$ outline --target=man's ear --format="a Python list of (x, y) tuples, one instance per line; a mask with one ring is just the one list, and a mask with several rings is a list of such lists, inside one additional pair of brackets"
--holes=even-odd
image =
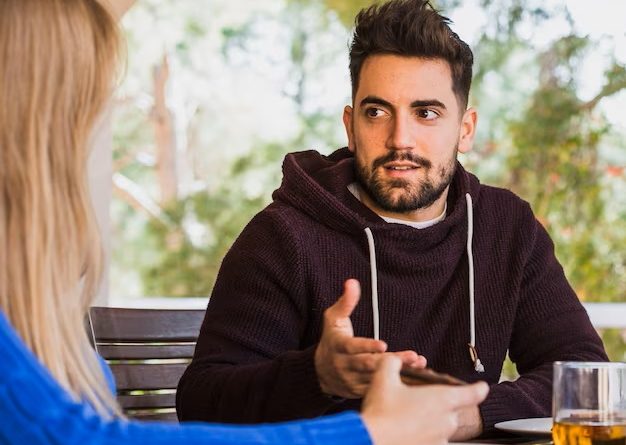
[(355, 147), (353, 127), (353, 109), (350, 105), (345, 105), (343, 113), (343, 121), (348, 141), (348, 149), (352, 152), (354, 152)]
[(458, 152), (463, 153), (469, 152), (472, 149), (473, 145), (477, 122), (477, 118), (478, 118), (476, 109), (470, 107), (463, 114), (461, 121), (458, 144)]

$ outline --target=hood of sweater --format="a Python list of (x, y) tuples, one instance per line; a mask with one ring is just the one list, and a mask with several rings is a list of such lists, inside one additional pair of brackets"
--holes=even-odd
[[(346, 147), (326, 156), (312, 150), (288, 154), (284, 159), (282, 184), (273, 194), (274, 202), (281, 202), (306, 214), (312, 219), (337, 231), (362, 237), (367, 243), (370, 258), (374, 328), (373, 337), (379, 339), (377, 283), (377, 264), (382, 259), (388, 266), (403, 269), (409, 265), (418, 263), (422, 266), (441, 267), (450, 257), (459, 258), (467, 253), (469, 268), (470, 331), (468, 335), (469, 354), (477, 372), (482, 372), (483, 368), (475, 349), (474, 282), (472, 246), (473, 224), (473, 211), (480, 199), (480, 182), (475, 176), (469, 173), (457, 161), (456, 170), (448, 192), (446, 218), (429, 228), (418, 229), (402, 224), (388, 223), (362, 203), (350, 191), (347, 186), (356, 181), (354, 156)], [(377, 251), (376, 240), (384, 240), (384, 245)]]
[(414, 256), (416, 249), (427, 251), (439, 244), (457, 230), (466, 235), (467, 213), (465, 194), (469, 192), (475, 207), (479, 199), (480, 184), (477, 178), (468, 172), (458, 163), (448, 194), (446, 216), (444, 220), (429, 228), (417, 230), (401, 224), (388, 223), (354, 197), (348, 189), (348, 185), (356, 181), (354, 156), (347, 148), (341, 148), (327, 157), (313, 150), (287, 154), (283, 164), (283, 178), (281, 186), (273, 193), (274, 201), (281, 201), (307, 214), (313, 219), (338, 231), (350, 233), (361, 232), (367, 227), (383, 236), (410, 242), (406, 247)]

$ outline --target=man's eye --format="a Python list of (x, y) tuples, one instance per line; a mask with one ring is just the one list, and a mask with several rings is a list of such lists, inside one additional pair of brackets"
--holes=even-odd
[(429, 109), (418, 109), (417, 112), (418, 117), (422, 119), (429, 120), (433, 120), (440, 116), (439, 115), (436, 111)]
[(366, 115), (373, 118), (382, 116), (384, 113), (384, 111), (378, 108), (370, 108), (366, 109)]

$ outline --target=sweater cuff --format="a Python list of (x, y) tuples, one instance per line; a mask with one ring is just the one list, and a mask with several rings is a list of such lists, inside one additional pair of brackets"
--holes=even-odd
[(321, 389), (315, 367), (314, 357), (317, 344), (301, 351), (295, 351), (286, 353), (283, 357), (286, 366), (283, 368), (290, 374), (287, 376), (279, 376), (286, 382), (292, 382), (286, 389), (289, 401), (285, 406), (286, 412), (282, 413), (288, 418), (293, 418), (295, 413), (301, 412), (303, 407), (306, 407), (306, 412), (301, 413), (300, 417), (313, 417), (321, 415), (325, 413), (332, 407), (344, 401), (343, 399), (335, 398), (323, 393)]
[(361, 418), (356, 412), (350, 411), (317, 419), (307, 426), (308, 435), (312, 444), (326, 445), (330, 443), (340, 443), (343, 445), (371, 445), (372, 443), (370, 436)]

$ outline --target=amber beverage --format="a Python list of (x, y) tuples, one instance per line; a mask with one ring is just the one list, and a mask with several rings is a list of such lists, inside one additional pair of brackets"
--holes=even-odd
[(561, 421), (554, 424), (552, 430), (553, 439), (555, 445), (626, 445), (626, 422), (620, 425), (616, 424), (612, 425), (571, 423)]
[(555, 445), (626, 445), (626, 363), (555, 362), (554, 366), (553, 401), (553, 422), (552, 434)]

